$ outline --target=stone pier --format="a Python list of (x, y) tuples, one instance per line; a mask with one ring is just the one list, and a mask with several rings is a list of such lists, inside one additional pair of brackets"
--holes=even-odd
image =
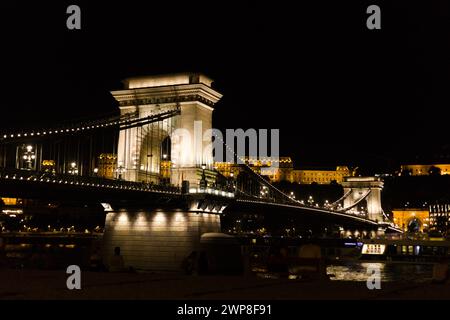
[(219, 214), (189, 212), (172, 210), (168, 211), (159, 210), (130, 212), (129, 210), (109, 212), (106, 217), (104, 238), (103, 257), (104, 264), (109, 267), (111, 258), (114, 254), (114, 248), (119, 247), (124, 260), (125, 269), (131, 267), (138, 270), (175, 271), (180, 270), (183, 259), (199, 247), (201, 234), (209, 232), (220, 232), (220, 218)]

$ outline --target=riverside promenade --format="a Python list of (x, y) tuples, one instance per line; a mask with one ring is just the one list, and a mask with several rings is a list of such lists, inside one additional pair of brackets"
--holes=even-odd
[(272, 279), (266, 279), (253, 276), (246, 277), (240, 276), (188, 276), (179, 274), (123, 273), (82, 272), (82, 290), (68, 290), (66, 286), (66, 280), (68, 276), (63, 270), (18, 270), (6, 269), (0, 271), (0, 299), (15, 300), (37, 299), (42, 300), (69, 299), (86, 299), (93, 300), (114, 299), (151, 300), (160, 299), (201, 300), (240, 299), (263, 300), (286, 300), (349, 299), (366, 300), (389, 299), (450, 299), (450, 284), (435, 284), (428, 282), (421, 283), (405, 282), (382, 282), (380, 290), (368, 290), (365, 282), (304, 280)]

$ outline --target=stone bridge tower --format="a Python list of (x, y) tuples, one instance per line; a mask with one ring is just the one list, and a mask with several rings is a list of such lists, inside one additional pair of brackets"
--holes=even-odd
[(359, 204), (365, 201), (367, 212), (367, 217), (372, 220), (382, 222), (384, 213), (381, 204), (381, 192), (384, 184), (380, 177), (345, 177), (342, 185), (344, 188), (344, 194), (345, 196), (342, 210), (351, 213), (356, 212)]
[[(199, 179), (199, 168), (204, 165), (211, 169), (213, 162), (213, 156), (210, 147), (212, 136), (206, 131), (212, 128), (212, 114), (214, 105), (223, 96), (211, 87), (212, 80), (201, 74), (183, 73), (177, 74), (129, 78), (124, 81), (125, 89), (111, 92), (114, 97), (119, 103), (121, 115), (131, 114), (143, 118), (172, 110), (176, 108), (180, 109), (179, 115), (146, 126), (129, 128), (121, 131), (119, 137), (117, 170), (123, 179), (131, 181), (142, 181), (158, 183), (161, 176), (161, 162), (170, 163), (170, 182), (175, 185), (181, 185), (182, 180), (188, 180), (191, 185), (197, 186)], [(171, 144), (169, 154), (163, 154), (163, 142)]]

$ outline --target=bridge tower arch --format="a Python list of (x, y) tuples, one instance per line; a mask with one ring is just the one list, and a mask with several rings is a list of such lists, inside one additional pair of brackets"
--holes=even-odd
[(384, 184), (381, 178), (377, 177), (345, 177), (342, 183), (344, 190), (343, 209), (341, 210), (350, 213), (356, 213), (358, 209), (358, 205), (364, 201), (366, 204), (367, 216), (370, 220), (382, 222), (384, 214), (381, 203), (381, 193)]
[[(117, 150), (118, 156), (117, 170), (123, 179), (131, 181), (152, 181), (157, 183), (161, 176), (162, 149), (161, 148), (163, 140), (170, 136), (171, 146), (171, 154), (167, 156), (171, 163), (171, 183), (180, 186), (183, 179), (188, 181), (195, 186), (199, 183), (199, 169), (203, 164), (212, 169), (213, 157), (209, 147), (213, 138), (205, 139), (205, 133), (212, 128), (212, 117), (213, 107), (220, 99), (222, 95), (212, 88), (212, 80), (202, 74), (182, 73), (183, 74), (161, 75), (130, 78), (123, 81), (125, 89), (110, 92), (118, 102), (121, 114), (133, 117), (144, 118), (178, 109), (178, 115), (143, 127), (135, 126), (120, 131)], [(172, 134), (182, 132), (190, 137), (173, 137)]]

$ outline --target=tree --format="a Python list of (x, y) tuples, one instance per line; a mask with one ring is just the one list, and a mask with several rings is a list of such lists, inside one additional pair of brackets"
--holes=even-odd
[(411, 176), (412, 174), (412, 170), (410, 169), (406, 169), (401, 171), (401, 176)]
[(441, 175), (441, 169), (435, 166), (431, 166), (428, 172), (430, 176), (437, 176)]

